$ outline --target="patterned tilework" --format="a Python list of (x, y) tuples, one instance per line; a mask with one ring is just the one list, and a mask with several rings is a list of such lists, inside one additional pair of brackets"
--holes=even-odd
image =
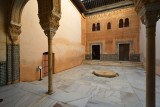
[(131, 61), (140, 61), (140, 54), (131, 54), (130, 57), (131, 57)]
[(12, 44), (7, 44), (7, 84), (11, 84), (12, 82)]
[(0, 62), (0, 86), (6, 85), (6, 62)]
[(91, 55), (90, 54), (86, 54), (85, 57), (86, 60), (91, 60)]
[[(108, 61), (119, 61), (119, 55), (117, 54), (101, 54), (101, 60)], [(130, 61), (140, 61), (140, 55), (138, 54), (131, 54), (130, 57)], [(86, 54), (85, 57), (86, 60), (92, 60), (92, 56), (90, 54)]]
[(20, 76), (20, 50), (19, 45), (15, 44), (13, 44), (13, 81), (12, 79), (13, 82), (19, 80), (21, 79), (19, 78)]
[(7, 83), (10, 84), (13, 82), (18, 81), (19, 81), (20, 77), (20, 49), (18, 44), (7, 44)]
[(103, 54), (103, 56), (102, 60), (113, 61), (118, 61), (119, 59), (118, 54)]

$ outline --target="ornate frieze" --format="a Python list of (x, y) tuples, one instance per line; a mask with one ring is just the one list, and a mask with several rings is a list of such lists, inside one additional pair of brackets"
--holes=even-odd
[(110, 17), (111, 15), (112, 17), (111, 16), (111, 20), (113, 16), (116, 17), (117, 17), (117, 14), (124, 14), (128, 13), (132, 11), (134, 11), (135, 8), (127, 8), (123, 9), (115, 10), (103, 13), (93, 15), (89, 16), (86, 16), (87, 20), (88, 18), (90, 22), (91, 21), (97, 19), (106, 19), (106, 16), (108, 20)]

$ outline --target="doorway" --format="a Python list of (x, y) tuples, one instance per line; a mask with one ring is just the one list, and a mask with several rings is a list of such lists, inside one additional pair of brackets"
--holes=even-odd
[(119, 60), (122, 61), (129, 61), (129, 44), (119, 44)]
[(92, 45), (92, 60), (100, 60), (100, 45)]
[[(42, 64), (43, 70), (42, 77), (48, 76), (48, 52), (44, 52), (46, 53), (43, 53), (43, 59)], [(52, 71), (54, 73), (55, 73), (54, 70), (54, 53), (52, 53), (52, 65), (53, 63), (52, 68), (53, 66)]]

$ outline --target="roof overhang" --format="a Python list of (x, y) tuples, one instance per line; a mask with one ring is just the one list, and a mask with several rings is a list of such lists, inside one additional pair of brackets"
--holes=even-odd
[(115, 3), (108, 5), (103, 6), (91, 9), (88, 10), (84, 12), (85, 16), (89, 16), (94, 14), (101, 13), (108, 11), (112, 11), (115, 10), (129, 7), (133, 7), (134, 5), (135, 4), (131, 1), (120, 1), (122, 2)]
[(80, 13), (82, 13), (86, 12), (86, 8), (85, 7), (81, 1), (82, 0), (71, 0), (72, 3), (76, 6)]
[(115, 10), (129, 7), (133, 7), (134, 5), (133, 1), (129, 0), (121, 1), (120, 2), (107, 5), (106, 5), (99, 7), (91, 9), (86, 9), (84, 5), (81, 1), (82, 0), (71, 0), (71, 1), (76, 7), (78, 9), (80, 13), (84, 13), (85, 16), (88, 16), (93, 15), (98, 13), (102, 13), (107, 11), (111, 11)]

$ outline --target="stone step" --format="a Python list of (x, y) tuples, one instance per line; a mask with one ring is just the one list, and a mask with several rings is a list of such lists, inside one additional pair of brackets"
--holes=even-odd
[(133, 67), (144, 68), (144, 66), (142, 62), (138, 62), (124, 61), (105, 61), (91, 60), (84, 60), (82, 64), (87, 65), (97, 65), (110, 66), (118, 66), (129, 67)]

